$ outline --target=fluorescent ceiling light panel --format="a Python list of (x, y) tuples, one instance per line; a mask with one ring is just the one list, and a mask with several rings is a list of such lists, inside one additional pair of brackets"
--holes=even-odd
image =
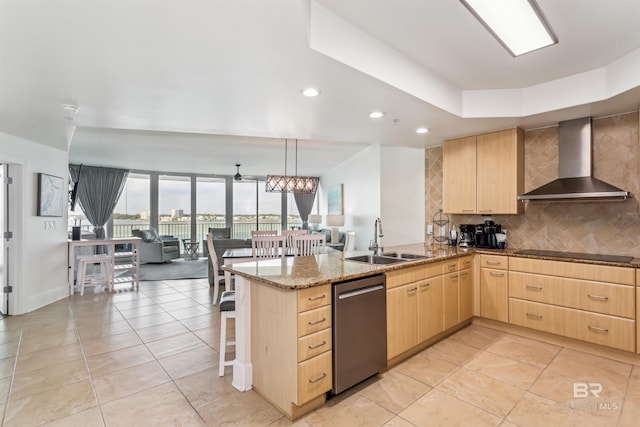
[(460, 0), (514, 57), (557, 43), (557, 39), (544, 19), (543, 15), (534, 0)]

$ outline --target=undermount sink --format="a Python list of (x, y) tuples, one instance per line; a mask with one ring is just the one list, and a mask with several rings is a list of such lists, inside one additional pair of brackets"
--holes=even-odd
[(413, 254), (397, 252), (393, 252), (389, 253), (383, 253), (383, 256), (388, 257), (398, 258), (406, 260), (415, 260), (431, 258), (433, 256), (429, 256)]
[(397, 258), (385, 256), (373, 255), (362, 255), (358, 256), (353, 256), (344, 259), (347, 261), (352, 261), (365, 263), (379, 265), (384, 265), (391, 264), (408, 261), (408, 259)]

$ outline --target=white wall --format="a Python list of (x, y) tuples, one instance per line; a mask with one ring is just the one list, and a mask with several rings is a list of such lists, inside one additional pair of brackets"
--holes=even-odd
[(382, 218), (384, 237), (382, 243), (386, 246), (424, 241), (424, 187), (424, 150), (401, 147), (381, 146), (373, 145), (349, 158), (320, 177), (319, 204), (320, 214), (327, 215), (327, 190), (333, 186), (342, 183), (344, 187), (344, 203), (345, 225), (340, 231), (351, 230), (356, 231), (356, 249), (366, 251), (374, 235), (374, 222), (377, 217)]
[(425, 149), (383, 146), (381, 150), (381, 217), (383, 221), (385, 237), (383, 243), (387, 246), (414, 243), (424, 243), (425, 237)]
[[(41, 172), (65, 178), (65, 189), (68, 181), (68, 156), (66, 152), (0, 132), (0, 162), (12, 164), (18, 173), (13, 176), (15, 188), (10, 195), (10, 204), (18, 213), (13, 219), (16, 226), (12, 250), (15, 255), (17, 282), (12, 283), (14, 292), (10, 299), (10, 314), (20, 314), (29, 312), (68, 296), (67, 273), (67, 212), (61, 217), (37, 217), (37, 173)], [(53, 221), (54, 229), (45, 231), (45, 221)]]

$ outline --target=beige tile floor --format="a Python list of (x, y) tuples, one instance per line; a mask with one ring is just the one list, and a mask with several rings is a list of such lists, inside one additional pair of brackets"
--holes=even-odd
[[(210, 304), (211, 296), (206, 280), (177, 280), (141, 283), (139, 291), (123, 290), (112, 294), (97, 290), (74, 296), (31, 313), (0, 320), (0, 412), (4, 426), (52, 426), (208, 425), (275, 426), (293, 424), (253, 391), (238, 393), (231, 385), (231, 367), (224, 378), (217, 376), (219, 312)], [(473, 324), (401, 364), (328, 401), (326, 405), (293, 423), (302, 426), (485, 426), (592, 426), (637, 426), (640, 415), (640, 367)], [(601, 383), (600, 397), (573, 398), (573, 383)]]

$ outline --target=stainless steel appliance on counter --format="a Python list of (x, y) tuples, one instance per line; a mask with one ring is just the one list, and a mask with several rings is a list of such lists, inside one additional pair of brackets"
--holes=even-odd
[(374, 375), (387, 367), (386, 290), (386, 282), (383, 274), (358, 279), (335, 283), (332, 290), (333, 304), (333, 393), (337, 394)]
[(459, 246), (462, 247), (467, 247), (474, 246), (475, 243), (474, 238), (475, 225), (471, 224), (459, 224), (460, 233)]

